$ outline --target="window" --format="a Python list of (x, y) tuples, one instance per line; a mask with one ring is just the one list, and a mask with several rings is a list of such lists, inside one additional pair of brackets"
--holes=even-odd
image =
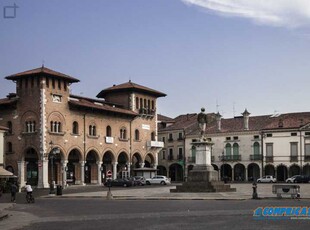
[(12, 122), (10, 121), (7, 122), (8, 134), (12, 134), (13, 133), (13, 129)]
[(178, 151), (178, 160), (183, 160), (183, 148), (179, 148)]
[(236, 143), (234, 143), (233, 146), (233, 152), (234, 160), (238, 160), (239, 158), (238, 159), (239, 155), (239, 145)]
[(291, 156), (298, 156), (298, 143), (296, 142), (291, 142), (290, 144), (290, 148)]
[(162, 150), (162, 159), (165, 160), (166, 158), (166, 151), (164, 150)]
[(120, 139), (125, 140), (127, 137), (126, 129), (125, 128), (121, 128), (120, 131)]
[(170, 147), (169, 152), (168, 160), (173, 160), (173, 149), (171, 148)]
[(136, 97), (136, 109), (139, 109), (139, 99), (140, 98)]
[(305, 159), (303, 160), (307, 161), (310, 161), (310, 144), (305, 144)]
[(74, 121), (73, 123), (72, 132), (74, 134), (79, 134), (79, 127), (78, 122)]
[(151, 135), (151, 141), (155, 141), (155, 132), (152, 132)]
[(60, 133), (62, 129), (61, 124), (60, 122), (56, 121), (51, 121), (50, 124), (50, 131), (53, 133)]
[(62, 80), (58, 79), (58, 89), (61, 89), (61, 81)]
[(253, 146), (254, 155), (257, 155), (255, 156), (260, 155), (260, 144), (257, 142), (255, 142)]
[(151, 108), (153, 111), (155, 107), (154, 103), (154, 100), (152, 100), (151, 105), (152, 106)]
[(238, 140), (238, 136), (234, 136), (233, 138), (234, 140)]
[(227, 143), (225, 147), (226, 156), (231, 156), (231, 144)]
[(297, 133), (291, 133), (291, 136), (297, 136)]
[(273, 143), (266, 143), (266, 156), (270, 156), (269, 157), (273, 156)]
[(135, 131), (135, 139), (137, 142), (140, 138), (139, 134), (140, 136), (139, 131), (137, 128)]
[(183, 133), (179, 133), (178, 136), (178, 140), (183, 140)]
[(173, 141), (173, 137), (172, 133), (169, 133), (168, 137), (168, 141)]
[(165, 142), (165, 139), (167, 138), (163, 137), (162, 138), (162, 142), (166, 143)]
[(106, 129), (106, 135), (107, 137), (111, 137), (112, 135), (112, 131), (110, 126), (107, 126)]
[(139, 106), (141, 107), (139, 107), (140, 109), (143, 108), (143, 100), (144, 99), (140, 98), (140, 102)]
[(13, 152), (12, 143), (10, 142), (8, 142), (7, 145), (6, 153), (9, 154), (11, 154)]
[(52, 79), (52, 88), (55, 89), (55, 79)]
[(267, 137), (272, 137), (273, 135), (269, 133), (268, 135), (267, 133)]
[(307, 136), (310, 136), (310, 132), (305, 132), (306, 137)]
[(259, 139), (259, 136), (258, 135), (254, 135), (254, 139)]
[(226, 137), (226, 141), (232, 140), (231, 139), (231, 137)]
[(94, 125), (90, 125), (89, 128), (89, 136), (96, 136), (97, 135), (96, 132), (96, 126)]
[(46, 78), (46, 85), (48, 89), (49, 87), (49, 78)]
[(36, 125), (35, 121), (27, 121), (25, 124), (25, 132), (28, 133), (34, 133), (36, 130)]

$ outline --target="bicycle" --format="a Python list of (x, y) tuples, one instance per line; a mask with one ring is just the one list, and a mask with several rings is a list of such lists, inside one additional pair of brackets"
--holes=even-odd
[(32, 193), (27, 193), (26, 195), (26, 199), (27, 203), (34, 203), (35, 201), (34, 197), (33, 197)]

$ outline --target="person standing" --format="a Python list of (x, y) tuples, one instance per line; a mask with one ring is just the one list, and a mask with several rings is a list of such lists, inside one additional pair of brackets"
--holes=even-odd
[(15, 183), (12, 183), (11, 186), (11, 202), (15, 202), (16, 200), (16, 193), (18, 188), (17, 187)]

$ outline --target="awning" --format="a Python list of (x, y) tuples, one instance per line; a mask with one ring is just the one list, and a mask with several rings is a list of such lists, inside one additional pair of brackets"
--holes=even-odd
[(0, 168), (0, 178), (3, 178), (16, 177), (12, 172), (5, 170), (1, 165)]

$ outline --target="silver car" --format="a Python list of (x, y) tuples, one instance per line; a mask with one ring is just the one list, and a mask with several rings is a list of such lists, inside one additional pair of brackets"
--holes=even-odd
[(147, 185), (156, 184), (166, 185), (167, 184), (171, 184), (171, 183), (170, 179), (165, 176), (158, 175), (156, 176), (152, 177), (154, 178), (150, 178), (146, 179), (146, 183)]
[(267, 176), (264, 176), (258, 179), (257, 180), (258, 183), (274, 183), (276, 182), (276, 178), (274, 178), (274, 177), (270, 175), (265, 175)]

